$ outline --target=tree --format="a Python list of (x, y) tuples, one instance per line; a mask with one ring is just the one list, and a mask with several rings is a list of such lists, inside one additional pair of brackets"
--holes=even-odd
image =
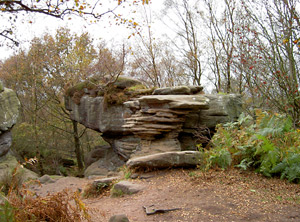
[(194, 85), (200, 85), (202, 76), (204, 72), (203, 63), (203, 53), (205, 46), (204, 41), (200, 41), (201, 37), (200, 35), (201, 27), (198, 21), (200, 17), (198, 13), (199, 11), (199, 2), (195, 1), (186, 1), (169, 0), (165, 2), (165, 7), (163, 11), (164, 15), (166, 15), (168, 20), (172, 23), (175, 28), (168, 27), (177, 34), (175, 39), (171, 38), (171, 42), (173, 43), (173, 47), (177, 50), (178, 55), (180, 55), (182, 65), (185, 69), (191, 80)]
[[(32, 41), (29, 51), (27, 52), (22, 51), (18, 54), (5, 61), (0, 72), (1, 78), (5, 80), (6, 85), (15, 90), (21, 101), (23, 112), (23, 121), (32, 126), (34, 134), (34, 138), (33, 142), (36, 153), (40, 153), (43, 149), (48, 149), (52, 144), (56, 144), (55, 149), (59, 150), (58, 146), (63, 145), (62, 141), (64, 140), (75, 148), (76, 157), (79, 169), (83, 169), (83, 155), (79, 140), (85, 131), (79, 132), (78, 123), (71, 120), (68, 112), (64, 107), (64, 90), (67, 85), (73, 85), (85, 79), (89, 76), (89, 70), (96, 57), (96, 51), (93, 47), (91, 40), (87, 33), (84, 33), (79, 36), (70, 33), (68, 29), (63, 28), (58, 30), (55, 37), (46, 34), (41, 38), (37, 38)], [(61, 142), (53, 141), (58, 137), (64, 136), (65, 138), (61, 138)], [(44, 136), (49, 132), (52, 136), (51, 138)], [(70, 144), (70, 135), (74, 140), (73, 144)]]
[(263, 101), (269, 107), (291, 115), (295, 126), (299, 124), (300, 116), (299, 77), (299, 63), (300, 59), (298, 42), (299, 36), (299, 1), (295, 0), (279, 1), (274, 0), (273, 2), (263, 1), (254, 5), (249, 3), (245, 4), (245, 9), (251, 19), (253, 25), (249, 28), (250, 32), (255, 32), (257, 38), (255, 43), (251, 49), (252, 57), (247, 65), (248, 71), (253, 76), (252, 81)]
[[(115, 11), (122, 6), (123, 8), (125, 3), (130, 6), (138, 4), (140, 1), (143, 4), (149, 4), (149, 0), (135, 1), (129, 1), (117, 0), (103, 4), (103, 1), (74, 0), (62, 0), (58, 1), (54, 0), (38, 0), (34, 1), (26, 0), (0, 0), (0, 17), (3, 19), (2, 24), (6, 24), (1, 27), (0, 32), (0, 36), (16, 45), (19, 45), (19, 41), (15, 39), (14, 34), (17, 28), (15, 24), (20, 16), (28, 14), (28, 13), (36, 15), (43, 15), (48, 16), (59, 19), (63, 19), (66, 17), (70, 19), (75, 16), (79, 16), (86, 19), (90, 18), (94, 21), (99, 21), (104, 15), (108, 14), (112, 14), (116, 18), (122, 23), (126, 23), (131, 24), (126, 18), (123, 18), (121, 14), (116, 14)], [(30, 20), (26, 22), (32, 23), (32, 21)], [(108, 7), (103, 6), (106, 4)]]
[[(237, 1), (233, 0), (233, 1), (224, 0), (223, 2), (218, 1), (214, 1), (216, 2), (204, 0), (208, 10), (208, 19), (207, 23), (210, 31), (210, 37), (209, 37), (213, 51), (213, 60), (214, 65), (212, 69), (215, 74), (216, 84), (215, 84), (217, 92), (223, 91), (227, 93), (234, 92), (231, 85), (233, 76), (232, 69), (233, 55), (235, 51), (235, 34), (234, 30), (239, 21), (237, 17), (239, 13), (239, 7)], [(220, 11), (221, 17), (218, 17), (216, 11)], [(219, 8), (220, 5), (225, 7)], [(221, 82), (225, 85), (223, 87)]]
[(134, 50), (132, 54), (133, 55), (133, 59), (131, 63), (132, 70), (131, 75), (141, 79), (143, 82), (149, 86), (157, 87), (161, 87), (163, 83), (162, 80), (161, 71), (159, 68), (159, 60), (161, 57), (161, 51), (151, 29), (152, 13), (151, 9), (148, 10), (143, 6), (144, 12), (143, 14), (146, 25), (146, 33), (137, 32), (136, 37), (137, 40), (135, 46)]
[(98, 55), (95, 63), (92, 67), (90, 71), (92, 76), (98, 78), (107, 79), (107, 84), (111, 84), (110, 83), (115, 81), (119, 77), (119, 75), (123, 74), (126, 64), (126, 59), (128, 52), (124, 44), (120, 47), (118, 47), (115, 45), (114, 49), (109, 49), (106, 42), (102, 41), (98, 46)]

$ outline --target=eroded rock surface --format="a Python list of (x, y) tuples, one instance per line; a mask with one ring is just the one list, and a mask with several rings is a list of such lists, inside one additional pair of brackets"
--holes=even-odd
[(66, 106), (71, 112), (71, 118), (90, 128), (102, 133), (102, 137), (110, 144), (112, 148), (119, 156), (124, 161), (139, 157), (148, 156), (153, 154), (169, 152), (179, 152), (188, 150), (197, 151), (197, 144), (208, 142), (199, 140), (213, 133), (216, 125), (218, 124), (237, 120), (241, 112), (241, 97), (238, 95), (205, 95), (202, 91), (202, 87), (190, 86), (182, 86), (180, 87), (156, 89), (152, 95), (136, 95), (122, 104), (106, 104), (104, 96), (92, 97), (89, 95), (83, 95), (80, 100), (80, 104), (75, 103), (68, 97), (66, 101)]

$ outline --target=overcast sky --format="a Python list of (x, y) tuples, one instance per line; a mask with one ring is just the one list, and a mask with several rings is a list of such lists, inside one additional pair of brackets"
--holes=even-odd
[[(121, 42), (127, 39), (129, 35), (134, 31), (127, 29), (125, 25), (116, 26), (114, 19), (108, 16), (104, 16), (100, 21), (95, 24), (91, 24), (83, 19), (74, 17), (70, 20), (67, 19), (63, 20), (58, 19), (47, 16), (39, 16), (30, 14), (26, 14), (26, 19), (19, 18), (17, 25), (17, 37), (21, 44), (18, 48), (14, 47), (12, 48), (4, 46), (0, 47), (0, 60), (5, 59), (12, 55), (14, 51), (19, 49), (28, 47), (29, 43), (34, 37), (38, 37), (42, 36), (46, 32), (54, 34), (59, 27), (66, 26), (75, 32), (79, 34), (83, 32), (89, 32), (96, 41), (100, 38), (109, 41), (116, 41)], [(129, 8), (125, 9), (121, 8), (116, 12), (122, 14), (130, 19), (134, 16), (136, 22), (141, 23), (141, 13), (143, 13), (143, 10), (140, 6), (137, 10), (137, 13), (133, 14), (126, 14)], [(161, 0), (160, 1), (154, 0), (151, 5), (145, 7), (150, 7), (153, 14), (153, 18), (155, 17), (154, 14), (159, 13), (163, 5), (163, 1)], [(154, 33), (157, 35), (163, 34), (161, 28), (162, 24), (156, 19), (153, 19), (154, 24), (152, 25)], [(130, 10), (134, 9), (131, 6)], [(33, 23), (29, 23), (30, 20)]]

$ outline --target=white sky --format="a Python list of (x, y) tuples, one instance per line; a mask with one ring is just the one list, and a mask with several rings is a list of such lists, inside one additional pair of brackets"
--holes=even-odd
[[(110, 19), (109, 15), (105, 15), (100, 21), (95, 24), (91, 24), (83, 19), (78, 17), (78, 18), (73, 16), (71, 20), (62, 20), (46, 16), (27, 14), (25, 21), (21, 22), (23, 19), (19, 19), (17, 25), (17, 36), (21, 43), (19, 47), (15, 47), (11, 48), (6, 46), (0, 47), (0, 60), (6, 59), (13, 54), (15, 50), (28, 47), (31, 40), (35, 37), (41, 37), (44, 33), (48, 32), (54, 34), (59, 27), (66, 26), (71, 29), (71, 31), (75, 32), (79, 34), (83, 32), (89, 32), (92, 37), (97, 41), (99, 39), (103, 39), (109, 42), (121, 42), (125, 40), (127, 41), (128, 37), (133, 31), (133, 30), (126, 29), (126, 25), (115, 25), (115, 20), (111, 17)], [(122, 13), (126, 18), (131, 19), (133, 15), (136, 22), (140, 24), (141, 19), (139, 19), (143, 10), (140, 5), (135, 14), (130, 14), (126, 15), (127, 9), (120, 8), (116, 13)], [(150, 6), (144, 6), (147, 7), (151, 7), (152, 12), (153, 14), (158, 13), (163, 6), (164, 1), (160, 0), (152, 0)], [(158, 35), (162, 33), (161, 24), (156, 19), (156, 23), (153, 19), (154, 24), (152, 25), (154, 33)], [(129, 10), (133, 10), (133, 5)], [(32, 24), (28, 23), (32, 20)]]

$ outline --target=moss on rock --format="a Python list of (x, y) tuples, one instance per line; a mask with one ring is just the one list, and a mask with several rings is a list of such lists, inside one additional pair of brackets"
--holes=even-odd
[[(86, 81), (79, 83), (76, 85), (67, 89), (66, 94), (68, 96), (78, 105), (80, 104), (80, 100), (83, 96), (87, 94), (92, 97), (100, 96), (104, 97), (107, 104), (114, 105), (118, 105), (128, 100), (132, 97), (139, 95), (145, 95), (149, 93), (149, 90), (145, 91), (146, 87), (139, 81), (131, 78), (124, 77), (120, 77), (115, 81), (110, 83), (108, 77), (102, 79), (98, 78), (92, 78)], [(153, 89), (151, 92), (152, 93)]]

